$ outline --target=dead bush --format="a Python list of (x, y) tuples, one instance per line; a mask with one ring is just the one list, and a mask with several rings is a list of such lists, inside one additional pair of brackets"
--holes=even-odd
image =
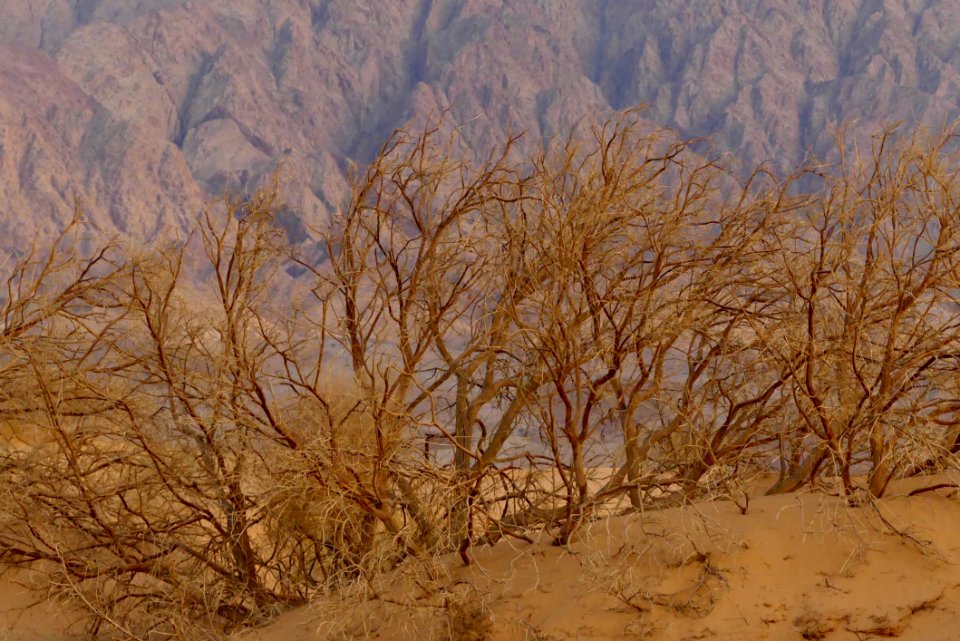
[[(719, 494), (740, 500), (739, 484), (748, 474), (781, 472), (772, 492), (792, 491), (805, 481), (835, 474), (845, 492), (882, 494), (891, 478), (944, 465), (958, 453), (958, 307), (957, 166), (949, 151), (951, 136), (902, 138), (886, 131), (868, 156), (848, 155), (832, 174), (820, 168), (780, 181), (760, 170), (743, 184), (669, 132), (644, 130), (632, 113), (517, 162), (512, 138), (482, 163), (456, 159), (456, 131), (397, 132), (355, 182), (352, 199), (320, 234), (330, 259), (321, 265), (292, 254), (272, 220), (278, 197), (270, 188), (202, 216), (193, 241), (130, 254), (111, 244), (84, 254), (79, 217), (48, 253), (29, 252), (9, 268), (0, 315), (0, 561), (46, 571), (51, 589), (87, 609), (91, 636), (214, 638), (320, 596), (343, 592), (450, 551), (471, 563), (473, 546), (548, 530), (557, 544), (569, 545), (586, 522), (615, 509), (647, 509)], [(469, 601), (448, 603), (451, 638), (482, 638), (490, 632), (485, 606)], [(710, 607), (701, 595), (721, 589), (722, 578), (705, 562), (687, 602), (693, 613)], [(299, 290), (280, 281), (291, 260), (307, 270)], [(820, 172), (820, 188), (799, 189)]]

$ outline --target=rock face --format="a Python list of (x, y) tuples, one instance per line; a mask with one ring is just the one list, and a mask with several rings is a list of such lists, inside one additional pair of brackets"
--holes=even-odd
[(0, 251), (14, 250), (53, 233), (69, 214), (77, 197), (97, 227), (138, 241), (187, 226), (211, 197), (250, 189), (279, 168), (287, 204), (288, 235), (294, 242), (309, 242), (309, 226), (321, 224), (345, 194), (347, 166), (365, 163), (393, 128), (445, 110), (460, 124), (466, 149), (479, 152), (511, 130), (526, 130), (528, 145), (566, 130), (583, 117), (599, 117), (642, 103), (648, 119), (691, 136), (712, 136), (714, 146), (749, 165), (765, 160), (782, 170), (830, 147), (832, 132), (843, 122), (867, 132), (898, 118), (936, 126), (960, 114), (960, 6), (952, 0), (726, 0), (696, 4), (657, 0), (0, 0)]

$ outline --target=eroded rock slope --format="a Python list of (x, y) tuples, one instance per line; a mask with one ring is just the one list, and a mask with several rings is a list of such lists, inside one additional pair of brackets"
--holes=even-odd
[(93, 222), (103, 230), (140, 240), (188, 225), (210, 197), (250, 189), (281, 166), (287, 207), (283, 220), (292, 241), (309, 243), (310, 229), (341, 203), (349, 166), (366, 162), (392, 128), (446, 109), (462, 124), (465, 146), (479, 151), (501, 138), (505, 130), (526, 130), (528, 145), (565, 130), (578, 121), (644, 103), (649, 119), (691, 136), (713, 135), (713, 145), (748, 166), (764, 160), (784, 169), (828, 148), (837, 123), (847, 123), (867, 132), (885, 121), (902, 119), (936, 126), (960, 114), (960, 5), (950, 0), (720, 0), (708, 3), (633, 0), (0, 0), (0, 249), (11, 250), (57, 230), (79, 197)]

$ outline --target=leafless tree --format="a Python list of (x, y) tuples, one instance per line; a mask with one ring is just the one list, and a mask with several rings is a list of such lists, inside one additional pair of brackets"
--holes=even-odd
[(853, 493), (855, 474), (866, 474), (868, 490), (879, 497), (892, 477), (918, 461), (934, 442), (948, 451), (955, 451), (955, 443), (938, 432), (956, 425), (953, 389), (958, 353), (957, 291), (958, 241), (956, 233), (958, 186), (955, 164), (946, 152), (954, 137), (949, 133), (928, 140), (921, 134), (904, 138), (889, 129), (876, 137), (870, 156), (847, 155), (838, 168), (824, 175), (824, 186), (792, 224), (780, 232), (777, 261), (764, 288), (782, 292), (784, 307), (766, 335), (769, 346), (789, 375), (789, 389), (799, 424), (793, 440), (795, 466), (771, 491), (792, 491), (828, 460), (841, 478), (845, 492)]
[[(517, 160), (514, 137), (478, 164), (456, 159), (456, 131), (441, 122), (416, 135), (400, 130), (356, 181), (350, 204), (322, 232), (329, 259), (318, 265), (287, 249), (271, 213), (279, 206), (275, 187), (203, 215), (193, 238), (133, 253), (110, 243), (88, 252), (79, 216), (48, 253), (33, 251), (10, 266), (0, 309), (0, 562), (41, 569), (53, 592), (85, 607), (93, 636), (211, 638), (307, 601), (314, 594), (365, 582), (404, 563), (455, 550), (469, 564), (472, 546), (548, 528), (559, 545), (570, 541), (584, 522), (614, 505), (639, 510), (710, 494), (717, 480), (781, 471), (770, 492), (790, 492), (808, 480), (834, 475), (852, 497), (860, 486), (879, 497), (892, 478), (946, 464), (960, 451), (957, 189), (952, 135), (906, 138), (884, 132), (866, 158), (849, 150), (836, 170), (808, 170), (782, 181), (759, 170), (743, 183), (669, 132), (648, 130), (631, 114), (577, 133), (526, 161)], [(289, 259), (308, 269), (309, 292), (281, 283)], [(803, 191), (817, 173), (822, 189)]]

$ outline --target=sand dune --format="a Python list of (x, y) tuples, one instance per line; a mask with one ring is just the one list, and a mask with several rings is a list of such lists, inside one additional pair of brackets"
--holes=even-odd
[(476, 564), (465, 568), (448, 558), (431, 571), (411, 571), (381, 588), (379, 597), (358, 603), (318, 599), (313, 606), (289, 613), (270, 626), (240, 635), (244, 641), (303, 641), (364, 638), (390, 640), (451, 639), (458, 641), (581, 640), (807, 639), (856, 640), (887, 638), (930, 640), (960, 638), (960, 502), (949, 488), (907, 496), (910, 491), (944, 482), (944, 478), (927, 478), (904, 483), (881, 502), (852, 508), (830, 494), (812, 493), (752, 498), (745, 516), (731, 501), (718, 501), (641, 515), (615, 517), (594, 523), (568, 548), (551, 546), (546, 537), (534, 544), (514, 540), (476, 551)]
[[(713, 501), (651, 513), (612, 517), (594, 522), (568, 547), (551, 546), (548, 533), (532, 544), (515, 539), (475, 551), (475, 564), (464, 568), (455, 556), (401, 570), (359, 596), (318, 597), (313, 605), (287, 613), (268, 626), (237, 635), (236, 641), (319, 641), (347, 639), (485, 641), (560, 641), (746, 639), (822, 639), (833, 641), (891, 638), (921, 641), (960, 639), (960, 499), (955, 488), (925, 489), (952, 481), (942, 476), (904, 481), (884, 500), (851, 508), (830, 493), (808, 492), (774, 497), (752, 496), (745, 515), (732, 501)], [(0, 585), (0, 641), (59, 641), (73, 638), (64, 631), (71, 618), (66, 608), (48, 603), (24, 609), (31, 601), (22, 584), (30, 578), (22, 574), (7, 574)]]

